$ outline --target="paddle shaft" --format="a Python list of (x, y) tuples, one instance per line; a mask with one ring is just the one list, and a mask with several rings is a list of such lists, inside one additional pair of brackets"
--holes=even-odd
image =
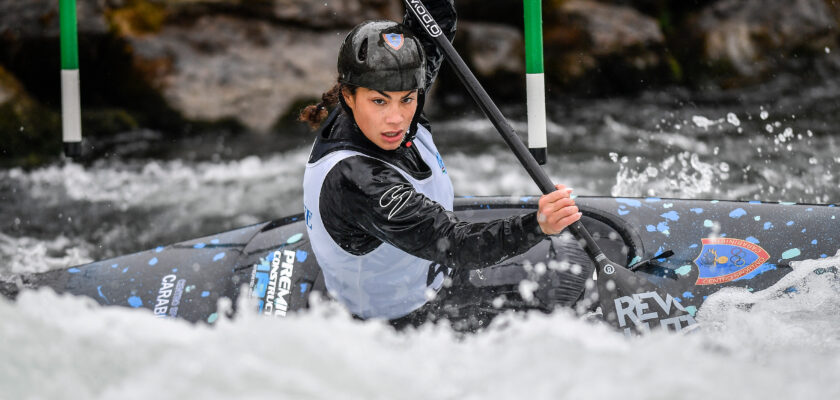
[[(583, 224), (579, 221), (570, 225), (569, 229), (573, 235), (584, 243), (584, 249), (596, 265), (598, 301), (606, 320), (614, 324), (628, 334), (648, 331), (652, 325), (679, 331), (684, 325), (688, 326), (696, 323), (692, 316), (671, 295), (622, 266), (608, 259)], [(552, 182), (520, 139), (464, 62), (420, 0), (404, 0), (407, 7), (443, 52), (446, 58), (475, 101), (491, 121), (516, 156), (543, 193), (547, 194), (556, 190)]]
[[(489, 119), (543, 193), (547, 194), (556, 190), (555, 186), (551, 180), (509, 124), (498, 108), (459, 55), (420, 0), (404, 0), (407, 7), (421, 24), (443, 52), (446, 59), (466, 88), (471, 96)], [(610, 263), (606, 256), (581, 222), (577, 221), (568, 227), (575, 237), (585, 242), (585, 250), (596, 264), (603, 267)]]

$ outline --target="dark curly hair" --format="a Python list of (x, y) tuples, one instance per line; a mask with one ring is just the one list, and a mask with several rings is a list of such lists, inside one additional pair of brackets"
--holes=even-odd
[(339, 102), (339, 97), (344, 89), (352, 95), (356, 93), (357, 88), (356, 86), (339, 83), (336, 83), (332, 88), (323, 94), (319, 103), (307, 106), (300, 113), (297, 120), (308, 124), (312, 130), (316, 130), (329, 114), (329, 110), (336, 106)]

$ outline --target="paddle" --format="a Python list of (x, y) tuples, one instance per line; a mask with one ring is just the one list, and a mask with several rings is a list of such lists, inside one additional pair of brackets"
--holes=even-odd
[[(584, 249), (596, 265), (598, 300), (606, 320), (626, 333), (647, 331), (651, 328), (661, 327), (678, 331), (685, 327), (696, 323), (692, 316), (669, 294), (649, 281), (607, 258), (582, 223), (578, 220), (568, 228), (576, 238), (584, 243)], [(454, 48), (444, 35), (439, 26), (420, 0), (404, 0), (407, 8), (440, 48), (471, 96), (489, 119), (543, 193), (547, 194), (555, 190), (554, 185), (525, 146)]]

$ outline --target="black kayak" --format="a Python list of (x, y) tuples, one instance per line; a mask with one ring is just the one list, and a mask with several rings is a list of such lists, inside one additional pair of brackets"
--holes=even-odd
[[(758, 292), (773, 285), (791, 271), (791, 261), (832, 257), (840, 248), (840, 208), (834, 205), (644, 198), (579, 197), (575, 200), (583, 213), (583, 223), (609, 258), (623, 264), (670, 295), (692, 316), (708, 296), (724, 287), (739, 287)], [(217, 300), (228, 297), (235, 304), (242, 294), (254, 300), (252, 311), (281, 318), (309, 306), (311, 293), (326, 293), (322, 275), (309, 241), (305, 216), (301, 214), (94, 263), (17, 277), (13, 282), (1, 283), (0, 288), (6, 297), (15, 298), (22, 288), (50, 287), (58, 292), (91, 297), (101, 304), (150, 309), (157, 316), (213, 323), (218, 317)], [(466, 295), (453, 299), (474, 313), (490, 314), (509, 309), (538, 309), (547, 311), (569, 302), (559, 301), (562, 276), (551, 273), (568, 268), (568, 247), (559, 246), (557, 237), (548, 238), (521, 256), (492, 267), (461, 273), (459, 292), (470, 294), (490, 287), (493, 295), (503, 298), (505, 304)], [(460, 219), (471, 221), (491, 220), (536, 209), (538, 197), (462, 197), (455, 200), (455, 211)], [(534, 282), (529, 293), (523, 294), (523, 281)]]

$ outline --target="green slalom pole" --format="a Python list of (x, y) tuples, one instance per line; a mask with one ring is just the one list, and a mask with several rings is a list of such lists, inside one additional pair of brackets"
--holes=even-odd
[(66, 157), (77, 157), (81, 155), (81, 142), (82, 138), (81, 129), (80, 92), (79, 73), (77, 21), (76, 0), (60, 0), (59, 6), (60, 10), (60, 27), (61, 71), (62, 107), (62, 123), (64, 150)]
[(528, 142), (529, 150), (539, 164), (544, 165), (547, 160), (547, 139), (543, 50), (542, 29), (542, 14), (541, 10), (542, 0), (523, 0), (524, 4), (526, 61), (527, 108)]

